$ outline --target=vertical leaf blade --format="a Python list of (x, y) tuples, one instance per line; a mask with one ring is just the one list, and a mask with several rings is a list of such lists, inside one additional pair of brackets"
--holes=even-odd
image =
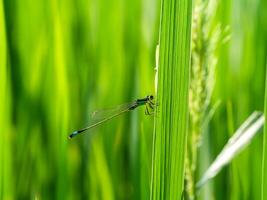
[(0, 0), (0, 125), (1, 129), (0, 152), (0, 199), (10, 199), (12, 196), (14, 188), (12, 187), (14, 186), (12, 178), (12, 170), (11, 163), (12, 165), (11, 143), (12, 141), (10, 129), (10, 116), (11, 112), (10, 97), (9, 72), (7, 56), (8, 54), (7, 45), (6, 26), (6, 22), (4, 8), (4, 2)]
[(265, 91), (265, 99), (264, 103), (265, 109), (265, 120), (264, 131), (263, 148), (263, 156), (262, 173), (262, 200), (267, 200), (267, 193), (266, 189), (267, 185), (267, 160), (266, 155), (267, 157), (267, 130), (266, 126), (267, 120), (267, 72), (266, 70), (266, 74)]
[(186, 146), (186, 142), (188, 119), (188, 101), (189, 79), (190, 46), (191, 24), (191, 12), (192, 2), (185, 0), (162, 0), (161, 5), (160, 47), (159, 58), (157, 100), (158, 104), (155, 117), (155, 123), (153, 147), (153, 157), (151, 187), (151, 199), (180, 199), (182, 194), (184, 181), (184, 158)]

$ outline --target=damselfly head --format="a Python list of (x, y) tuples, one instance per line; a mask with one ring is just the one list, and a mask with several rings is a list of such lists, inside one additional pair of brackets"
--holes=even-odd
[(147, 98), (148, 100), (152, 101), (154, 98), (154, 96), (152, 95), (148, 95)]

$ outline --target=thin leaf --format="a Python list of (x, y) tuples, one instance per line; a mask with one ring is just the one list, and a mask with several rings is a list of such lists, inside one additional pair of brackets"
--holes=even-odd
[(267, 114), (267, 72), (266, 70), (266, 75), (265, 92), (265, 124), (264, 131), (263, 148), (263, 154), (262, 171), (262, 182), (261, 187), (262, 185), (261, 192), (261, 199), (263, 200), (267, 200), (267, 189), (266, 191), (267, 183), (267, 158), (266, 160), (267, 152), (267, 130), (266, 126)]
[(254, 137), (262, 127), (264, 123), (264, 115), (259, 112), (255, 112), (251, 114), (251, 115), (241, 126), (228, 141), (228, 142), (224, 147), (220, 154), (217, 156), (215, 160), (210, 166), (201, 179), (196, 185), (198, 189), (202, 187), (208, 181), (217, 175), (224, 166), (231, 162), (231, 161), (240, 151), (246, 147), (246, 146)]
[(12, 163), (12, 153), (11, 149), (12, 139), (10, 129), (11, 114), (10, 93), (10, 76), (9, 72), (7, 54), (8, 56), (7, 45), (6, 26), (5, 21), (4, 2), (0, 0), (0, 125), (1, 129), (0, 152), (0, 199), (10, 199), (14, 192), (13, 176)]
[(151, 190), (150, 199), (177, 199), (181, 198), (184, 185), (184, 158), (186, 149), (186, 145), (188, 118), (188, 104), (189, 82), (190, 41), (191, 23), (191, 0), (161, 0), (161, 20), (159, 50), (159, 63), (157, 71), (158, 75), (156, 79), (158, 83), (156, 87), (157, 101), (158, 105), (156, 110), (154, 130), (152, 168)]

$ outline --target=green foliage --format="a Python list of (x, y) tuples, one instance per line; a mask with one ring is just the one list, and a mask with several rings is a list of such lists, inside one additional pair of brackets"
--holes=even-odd
[(261, 190), (262, 194), (261, 198), (262, 200), (266, 200), (267, 198), (267, 193), (266, 189), (267, 183), (267, 157), (266, 159), (267, 153), (267, 125), (266, 127), (267, 121), (267, 72), (266, 70), (265, 93), (265, 103), (264, 101), (265, 109), (265, 124), (264, 128), (263, 145), (263, 155), (262, 172), (262, 181)]
[(1, 2), (0, 17), (1, 46), (0, 53), (1, 59), (0, 72), (0, 106), (1, 112), (0, 169), (0, 198), (17, 199), (43, 198), (48, 199), (149, 199), (149, 185), (151, 170), (151, 155), (153, 119), (143, 115), (143, 109), (116, 119), (82, 136), (70, 141), (66, 138), (72, 131), (87, 125), (91, 112), (97, 109), (104, 109), (152, 94), (154, 90), (153, 80), (154, 76), (154, 51), (156, 44), (158, 25), (158, 4), (155, 0), (152, 7), (149, 1), (122, 1), (116, 2), (103, 0), (95, 1), (80, 0), (76, 1), (50, 1), (42, 0), (38, 2), (12, 0)]
[(196, 185), (196, 186), (198, 190), (211, 179), (215, 177), (221, 170), (224, 166), (229, 164), (243, 149), (247, 147), (247, 145), (251, 143), (251, 142), (262, 127), (263, 127), (265, 119), (264, 120), (264, 115), (260, 112), (255, 111), (247, 118), (243, 124), (239, 127), (228, 141), (219, 154), (203, 175), (200, 180)]
[(178, 199), (182, 196), (184, 185), (184, 159), (186, 148), (187, 129), (188, 121), (188, 104), (189, 82), (190, 41), (191, 31), (191, 1), (183, 0), (172, 0), (170, 1), (162, 0), (161, 5), (161, 22), (159, 48), (159, 59), (158, 74), (157, 93), (157, 105), (155, 120), (153, 147), (153, 159), (151, 187), (151, 199)]
[[(264, 27), (260, 22), (265, 7), (263, 1), (245, 0), (247, 1), (227, 1), (221, 5), (217, 15), (222, 21), (230, 26), (231, 38), (228, 43), (221, 47), (218, 53), (218, 62), (215, 91), (214, 99), (219, 99), (223, 102), (215, 115), (206, 138), (209, 138), (210, 149), (209, 152), (213, 152), (210, 156), (212, 160), (220, 151), (222, 147), (226, 142), (233, 132), (231, 126), (234, 130), (238, 128), (251, 113), (256, 110), (263, 111), (265, 63), (266, 56), (264, 37), (262, 31)], [(262, 136), (260, 133), (247, 149), (234, 159), (230, 166), (224, 169), (221, 174), (206, 187), (213, 186), (214, 190), (214, 194), (218, 200), (227, 199), (260, 199), (260, 188), (262, 153)], [(253, 158), (253, 165), (250, 159)]]
[[(187, 122), (189, 75), (189, 55), (191, 3), (185, 0), (162, 0), (161, 26), (159, 30), (160, 0), (130, 0), (126, 1), (100, 0), (53, 1), (7, 0), (0, 2), (0, 173), (0, 199), (140, 199), (159, 198), (180, 199), (183, 186), (183, 168)], [(219, 0), (216, 8), (200, 12), (199, 17), (208, 11), (214, 20), (211, 24), (212, 30), (219, 23), (223, 28), (230, 26), (231, 39), (214, 52), (205, 55), (211, 61), (217, 60), (214, 85), (208, 80), (210, 76), (195, 76), (196, 83), (204, 84), (203, 96), (208, 97), (214, 114), (208, 126), (201, 130), (202, 146), (197, 150), (198, 160), (195, 180), (200, 177), (233, 133), (254, 110), (263, 111), (266, 58), (266, 0)], [(237, 200), (260, 199), (262, 148), (262, 139), (260, 133), (247, 149), (235, 158), (231, 164), (201, 190), (198, 199)], [(154, 58), (158, 37), (160, 29), (160, 57), (158, 90), (157, 99), (159, 103), (155, 117), (155, 135), (153, 147), (153, 116), (146, 116), (142, 108), (113, 120), (71, 141), (67, 140), (67, 136), (73, 131), (87, 125), (92, 111), (108, 108), (154, 93)], [(206, 87), (213, 88), (213, 95), (206, 94)], [(219, 99), (220, 106), (214, 110)], [(152, 165), (152, 150), (154, 154)]]
[(12, 174), (12, 170), (9, 168), (12, 164), (12, 145), (11, 147), (12, 141), (12, 135), (10, 131), (10, 115), (11, 117), (10, 108), (10, 83), (9, 76), (10, 76), (8, 68), (7, 52), (7, 48), (5, 22), (5, 16), (3, 4), (3, 1), (0, 1), (0, 77), (0, 122), (1, 132), (0, 137), (1, 135), (0, 144), (0, 199), (8, 199), (12, 198), (14, 190), (13, 183), (14, 180)]

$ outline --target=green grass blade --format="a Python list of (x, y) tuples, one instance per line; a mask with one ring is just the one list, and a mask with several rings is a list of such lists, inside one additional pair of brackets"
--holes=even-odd
[(211, 179), (217, 175), (225, 165), (229, 164), (252, 140), (263, 126), (264, 124), (264, 117), (262, 113), (260, 112), (254, 111), (249, 117), (238, 129), (228, 141), (226, 145), (224, 146), (222, 150), (216, 158), (214, 162), (212, 163), (204, 174), (200, 181), (197, 184), (197, 189), (199, 189)]
[(266, 75), (265, 92), (265, 100), (264, 104), (265, 108), (265, 120), (264, 131), (263, 148), (263, 156), (262, 173), (262, 190), (261, 188), (262, 196), (262, 200), (267, 200), (267, 189), (266, 191), (267, 183), (267, 157), (266, 159), (267, 153), (267, 130), (266, 126), (267, 120), (267, 72), (266, 70)]
[(156, 111), (155, 120), (153, 148), (151, 190), (150, 199), (180, 199), (183, 191), (184, 181), (184, 158), (186, 149), (186, 145), (188, 118), (188, 102), (189, 80), (190, 43), (191, 26), (192, 2), (185, 0), (162, 0), (161, 5), (161, 17), (160, 40), (159, 65), (158, 72), (157, 101), (159, 105)]
[(4, 5), (3, 1), (0, 1), (0, 125), (1, 129), (0, 150), (0, 199), (11, 199), (14, 192), (12, 176), (13, 178), (11, 163), (12, 165), (12, 159), (11, 148), (12, 140), (11, 135), (9, 130), (10, 116), (11, 112), (10, 111), (10, 83), (8, 66), (7, 61), (7, 40), (6, 35)]

